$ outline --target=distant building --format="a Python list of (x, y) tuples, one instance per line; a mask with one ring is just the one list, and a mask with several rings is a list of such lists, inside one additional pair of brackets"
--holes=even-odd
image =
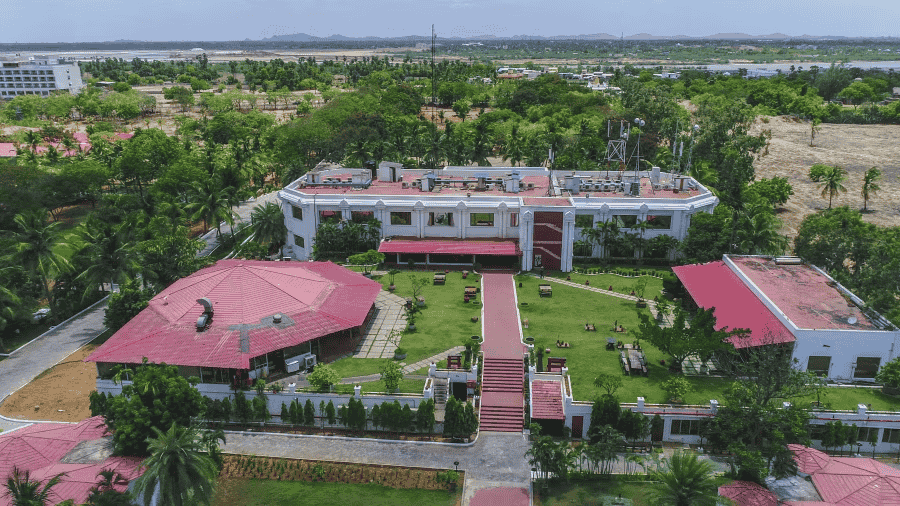
[(75, 62), (68, 62), (45, 56), (35, 56), (28, 59), (0, 59), (0, 98), (9, 99), (18, 95), (36, 95), (47, 96), (52, 92), (60, 90), (66, 90), (74, 94), (79, 92), (84, 86), (79, 65)]

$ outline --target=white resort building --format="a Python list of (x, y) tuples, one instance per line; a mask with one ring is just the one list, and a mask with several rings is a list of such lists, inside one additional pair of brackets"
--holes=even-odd
[(36, 95), (47, 96), (52, 92), (60, 90), (66, 90), (74, 94), (79, 92), (84, 85), (78, 63), (45, 56), (33, 56), (28, 59), (0, 57), (0, 99), (9, 99), (17, 95)]
[[(636, 233), (648, 240), (661, 235), (684, 239), (694, 212), (712, 212), (719, 199), (691, 177), (665, 173), (654, 167), (651, 171), (566, 171), (535, 167), (448, 167), (438, 170), (407, 170), (398, 163), (385, 162), (365, 168), (319, 167), (286, 186), (279, 194), (285, 216), (290, 256), (298, 260), (310, 260), (316, 231), (321, 223), (365, 222), (373, 218), (382, 222), (380, 250), (390, 264), (413, 262), (429, 265), (470, 265), (476, 262), (484, 266), (530, 270), (535, 267), (571, 271), (574, 256), (634, 257), (639, 251), (603, 251), (603, 246), (581, 232), (605, 222), (615, 222), (619, 231)], [(662, 251), (661, 256), (672, 256), (672, 251)]]

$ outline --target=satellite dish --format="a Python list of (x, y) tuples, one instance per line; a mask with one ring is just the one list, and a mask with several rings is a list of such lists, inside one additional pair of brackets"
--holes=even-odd
[(851, 316), (847, 320), (849, 324), (854, 325), (858, 322), (858, 320), (855, 316)]

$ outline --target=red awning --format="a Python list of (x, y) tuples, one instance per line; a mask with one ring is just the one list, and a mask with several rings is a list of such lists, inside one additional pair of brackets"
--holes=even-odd
[(421, 253), (459, 255), (480, 255), (497, 256), (520, 255), (516, 241), (510, 240), (425, 240), (403, 239), (393, 239), (381, 243), (378, 251), (382, 253)]
[(795, 341), (792, 334), (761, 301), (722, 260), (709, 263), (672, 267), (673, 271), (699, 306), (705, 308), (715, 307), (718, 328), (728, 327), (729, 329), (746, 328), (752, 330), (749, 339), (737, 337), (728, 339), (737, 348), (743, 348), (774, 344), (786, 343)]

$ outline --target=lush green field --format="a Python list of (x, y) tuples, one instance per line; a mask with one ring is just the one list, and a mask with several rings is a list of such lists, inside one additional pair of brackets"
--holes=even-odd
[[(545, 489), (536, 484), (535, 489), (536, 498), (534, 502), (535, 506), (588, 506), (605, 504), (601, 501), (602, 497), (621, 498), (630, 500), (634, 506), (649, 506), (655, 504), (650, 498), (648, 493), (651, 483), (646, 481), (640, 481), (643, 477), (629, 477), (616, 476), (606, 479), (594, 479), (589, 481), (577, 480), (566, 482), (560, 480), (551, 482), (549, 487)], [(715, 477), (718, 486), (725, 485), (733, 480), (722, 477)]]
[[(424, 388), (425, 380), (417, 380), (403, 379), (399, 387), (399, 393), (421, 394)], [(379, 380), (378, 381), (366, 382), (360, 383), (362, 392), (367, 393), (385, 393), (386, 389), (383, 381)], [(350, 384), (334, 385), (333, 392), (340, 394), (352, 394), (354, 391), (354, 385)], [(313, 387), (307, 391), (316, 391)]]
[(360, 484), (290, 481), (228, 479), (219, 481), (213, 506), (292, 506), (300, 504), (322, 506), (388, 506), (405, 505), (428, 506), (451, 506), (456, 504), (457, 494), (452, 495), (447, 492), (411, 489), (398, 489), (372, 484)]
[(644, 297), (651, 300), (655, 297), (661, 295), (663, 284), (662, 280), (654, 276), (628, 277), (612, 274), (588, 274), (564, 273), (554, 272), (551, 276), (561, 279), (565, 279), (569, 276), (571, 281), (579, 284), (583, 284), (588, 280), (591, 286), (608, 290), (611, 285), (614, 292), (625, 294), (629, 294), (635, 289), (635, 285), (638, 280), (643, 278), (647, 280), (647, 285), (644, 293)]

